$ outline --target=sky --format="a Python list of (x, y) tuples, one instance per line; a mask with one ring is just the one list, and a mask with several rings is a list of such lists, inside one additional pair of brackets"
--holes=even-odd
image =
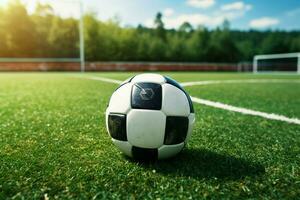
[[(211, 28), (221, 25), (225, 19), (229, 20), (232, 28), (245, 30), (252, 29), (266, 30), (267, 29), (294, 30), (300, 30), (300, 0), (84, 0), (84, 11), (97, 13), (98, 18), (102, 20), (107, 20), (112, 18), (116, 18), (120, 19), (122, 25), (127, 26), (136, 26), (142, 24), (149, 27), (153, 26), (154, 17), (159, 12), (163, 13), (163, 18), (166, 28), (178, 28), (183, 22), (188, 21), (195, 27), (202, 25)], [(71, 15), (75, 16), (79, 16), (79, 5), (76, 1), (64, 0), (39, 0), (42, 2), (51, 2), (57, 13), (63, 16)], [(20, 0), (28, 5), (29, 10), (33, 10), (36, 0)], [(4, 5), (9, 0), (0, 0), (0, 5)]]

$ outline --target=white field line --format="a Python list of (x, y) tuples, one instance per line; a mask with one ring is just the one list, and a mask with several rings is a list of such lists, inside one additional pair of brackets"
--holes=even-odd
[(86, 78), (87, 79), (101, 81), (111, 83), (117, 84), (121, 84), (123, 81), (113, 79), (98, 77), (83, 77), (81, 78)]
[[(190, 97), (194, 103), (196, 103), (212, 107), (230, 111), (239, 113), (247, 115), (257, 116), (268, 119), (286, 122), (288, 123), (300, 125), (300, 119), (295, 118), (291, 118), (281, 115), (271, 113), (267, 113), (248, 109), (239, 107), (232, 106), (227, 104), (224, 104), (219, 102), (215, 102), (207, 100), (194, 97)], [(98, 77), (81, 77), (87, 79), (100, 81), (118, 84), (122, 83), (122, 81), (113, 79)], [(231, 83), (235, 83), (237, 82), (233, 82)], [(229, 82), (230, 80), (226, 81)], [(180, 84), (183, 85), (184, 87), (184, 84)], [(223, 81), (218, 81), (221, 82)]]
[(180, 84), (184, 87), (199, 85), (203, 85), (220, 84), (224, 84), (241, 83), (300, 83), (300, 80), (281, 79), (280, 79), (247, 79), (243, 80), (214, 80), (204, 81), (186, 82)]
[(276, 114), (271, 114), (263, 112), (257, 111), (239, 107), (232, 106), (227, 104), (224, 104), (219, 102), (215, 102), (207, 100), (201, 99), (195, 97), (191, 97), (192, 101), (200, 104), (213, 107), (218, 108), (225, 110), (241, 113), (247, 115), (259, 116), (268, 119), (277, 120), (300, 125), (300, 119), (294, 118), (289, 118), (285, 116)]

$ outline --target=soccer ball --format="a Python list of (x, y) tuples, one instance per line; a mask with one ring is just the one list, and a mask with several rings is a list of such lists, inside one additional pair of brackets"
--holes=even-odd
[(195, 119), (194, 108), (190, 97), (178, 83), (170, 78), (156, 74), (141, 74), (126, 80), (113, 93), (106, 111), (106, 125), (108, 132), (111, 137), (113, 142), (125, 155), (141, 160), (148, 160), (165, 159), (176, 155), (183, 149), (191, 135)]

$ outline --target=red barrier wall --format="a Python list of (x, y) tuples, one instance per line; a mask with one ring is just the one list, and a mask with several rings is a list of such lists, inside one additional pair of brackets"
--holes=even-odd
[[(237, 71), (237, 64), (222, 64), (214, 63), (216, 64), (208, 63), (161, 63), (139, 62), (86, 62), (86, 71)], [(0, 62), (0, 71), (80, 71), (80, 63), (76, 62)]]

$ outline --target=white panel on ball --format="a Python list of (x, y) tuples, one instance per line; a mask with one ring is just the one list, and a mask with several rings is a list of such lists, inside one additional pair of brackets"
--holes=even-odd
[(153, 74), (149, 73), (150, 74), (144, 74), (138, 75), (133, 78), (131, 82), (134, 83), (143, 82), (160, 83), (164, 83), (166, 82), (165, 78), (161, 75), (157, 74)]
[(182, 144), (170, 145), (164, 145), (160, 148), (158, 150), (158, 159), (164, 159), (169, 158), (173, 156), (174, 156), (180, 152), (181, 152), (184, 147), (184, 143), (180, 143)]
[(131, 106), (131, 91), (132, 85), (133, 84), (129, 83), (122, 86), (114, 92), (110, 100), (108, 111), (111, 113), (121, 113), (125, 114), (130, 110)]
[(166, 121), (166, 117), (163, 112), (159, 111), (147, 110), (136, 110), (134, 109), (129, 112), (127, 116), (127, 136), (129, 143), (134, 146), (146, 148), (158, 148), (162, 146), (164, 141), (164, 136)]
[(188, 100), (184, 92), (176, 87), (172, 85), (168, 84), (163, 84), (162, 87), (163, 94), (162, 103), (162, 111), (168, 116), (189, 116), (190, 112), (190, 109)]
[(187, 136), (185, 142), (186, 142), (190, 139), (193, 129), (195, 121), (195, 114), (193, 113), (192, 112), (189, 116), (189, 126)]
[(113, 143), (126, 155), (132, 157), (132, 153), (131, 150), (132, 150), (132, 146), (129, 142), (116, 140), (114, 139), (112, 139)]

